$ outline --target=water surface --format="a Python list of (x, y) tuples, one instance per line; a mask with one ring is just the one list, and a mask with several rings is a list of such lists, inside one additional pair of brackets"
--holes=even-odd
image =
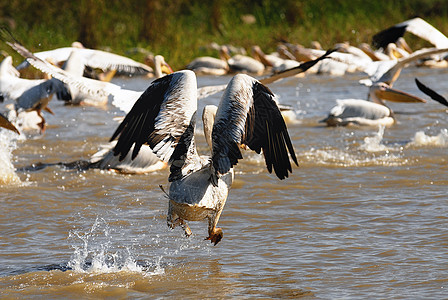
[[(38, 162), (51, 163), (87, 159), (107, 142), (118, 124), (113, 118), (123, 114), (110, 104), (106, 109), (65, 106), (56, 101), (50, 103), (55, 115), (47, 115), (49, 127), (42, 137), (11, 141), (11, 135), (2, 140), (11, 142), (2, 146), (0, 160), (3, 176), (0, 194), (0, 296), (8, 298), (160, 298), (308, 298), (312, 299), (407, 298), (445, 298), (448, 284), (448, 192), (448, 113), (445, 107), (430, 100), (425, 104), (389, 104), (397, 113), (398, 124), (388, 128), (326, 128), (320, 122), (339, 98), (367, 98), (367, 88), (357, 84), (362, 74), (352, 74), (342, 77), (310, 75), (304, 78), (293, 78), (269, 85), (272, 91), (279, 95), (281, 103), (291, 105), (296, 111), (298, 122), (288, 126), (300, 165), (287, 180), (281, 181), (266, 171), (261, 157), (248, 151), (236, 169), (236, 179), (219, 223), (224, 232), (224, 239), (215, 247), (203, 239), (207, 236), (207, 223), (190, 222), (194, 235), (186, 239), (180, 229), (169, 230), (166, 225), (167, 201), (158, 185), (167, 185), (168, 170), (146, 175), (126, 175), (97, 170), (82, 172), (53, 167), (31, 172), (14, 170)], [(410, 68), (403, 71), (395, 87), (428, 99), (416, 88), (415, 77), (446, 96), (448, 72), (443, 69)], [(149, 80), (118, 78), (113, 82), (138, 90), (146, 89)], [(198, 77), (199, 86), (228, 83), (230, 76), (218, 77)], [(218, 104), (220, 94), (201, 101), (200, 110), (206, 104)], [(199, 127), (198, 148), (205, 154), (207, 149)]]

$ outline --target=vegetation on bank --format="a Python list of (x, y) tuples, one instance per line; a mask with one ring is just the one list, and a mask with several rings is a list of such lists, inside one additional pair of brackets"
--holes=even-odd
[[(17, 39), (31, 50), (36, 52), (70, 45), (74, 41), (79, 40), (88, 47), (106, 49), (142, 61), (144, 54), (133, 50), (144, 49), (155, 54), (162, 54), (175, 70), (182, 68), (195, 57), (205, 55), (217, 55), (216, 51), (206, 48), (211, 42), (236, 45), (247, 48), (258, 43), (265, 52), (274, 51), (280, 39), (309, 46), (311, 41), (318, 40), (324, 48), (328, 48), (338, 42), (347, 41), (355, 45), (364, 42), (370, 43), (373, 35), (384, 28), (416, 16), (422, 17), (444, 33), (448, 33), (448, 7), (443, 0), (372, 1), (368, 0), (315, 0), (311, 1), (283, 0), (276, 1), (270, 0), (213, 0), (209, 1), (197, 0), (136, 0), (132, 1), (108, 0), (44, 1), (40, 0), (12, 0), (0, 2), (0, 24), (9, 27)], [(6, 45), (0, 42), (0, 49), (12, 54), (16, 63), (22, 59)], [(417, 48), (425, 45), (423, 41), (409, 37), (410, 44)], [(247, 22), (245, 15), (251, 15), (256, 18), (254, 23)]]

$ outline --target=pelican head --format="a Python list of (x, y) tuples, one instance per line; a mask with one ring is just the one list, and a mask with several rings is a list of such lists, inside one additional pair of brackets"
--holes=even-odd
[(161, 77), (165, 74), (169, 74), (173, 73), (171, 66), (167, 63), (162, 55), (158, 55), (154, 56), (153, 55), (149, 55), (145, 57), (145, 63), (150, 66), (154, 69), (154, 75), (157, 79)]

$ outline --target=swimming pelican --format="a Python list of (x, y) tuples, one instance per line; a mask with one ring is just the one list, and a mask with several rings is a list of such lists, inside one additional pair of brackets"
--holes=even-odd
[(216, 75), (216, 76), (228, 74), (229, 70), (229, 66), (226, 58), (224, 54), (224, 48), (219, 46), (219, 58), (209, 56), (197, 57), (186, 66), (186, 69), (194, 71), (197, 74)]
[(242, 157), (240, 146), (244, 145), (258, 153), (263, 152), (267, 168), (270, 173), (273, 169), (279, 179), (287, 178), (292, 169), (288, 153), (297, 166), (297, 160), (284, 121), (276, 104), (272, 92), (258, 81), (245, 74), (239, 74), (233, 77), (225, 91), (218, 108), (206, 105), (203, 116), (204, 132), (211, 151), (211, 157), (199, 156), (196, 149), (194, 135), (197, 100), (196, 76), (192, 71), (187, 70), (174, 73), (153, 82), (139, 99), (112, 136), (111, 140), (119, 139), (113, 151), (123, 159), (134, 145), (132, 157), (137, 155), (142, 145), (147, 143), (159, 158), (170, 164), (169, 187), (167, 194), (169, 201), (167, 223), (172, 228), (180, 224), (188, 237), (192, 233), (185, 220), (197, 221), (208, 219), (208, 239), (215, 245), (222, 239), (223, 233), (221, 229), (216, 227), (234, 177), (233, 168)]
[(439, 94), (422, 83), (416, 78), (415, 79), (416, 83), (419, 89), (424, 93), (429, 96), (434, 100), (438, 102), (443, 105), (448, 107), (448, 102), (446, 98)]
[(373, 61), (379, 61), (390, 60), (391, 58), (391, 57), (382, 51), (376, 51), (371, 48), (369, 44), (365, 43), (361, 43), (359, 46), (359, 48), (367, 54), (372, 60)]
[(258, 45), (256, 45), (251, 48), (251, 52), (254, 58), (258, 60), (264, 64), (266, 68), (272, 68), (272, 72), (276, 73), (284, 71), (291, 68), (299, 66), (301, 64), (297, 60), (289, 59), (285, 59), (281, 58), (278, 52), (271, 54), (265, 54)]
[(20, 134), (20, 133), (17, 129), (4, 115), (0, 113), (0, 127), (2, 127), (15, 132), (18, 134)]
[(265, 70), (265, 66), (259, 61), (249, 56), (239, 54), (233, 55), (235, 56), (230, 56), (230, 52), (226, 46), (222, 46), (223, 55), (225, 58), (229, 66), (230, 72), (239, 73), (237, 72), (249, 73), (255, 75), (262, 75)]
[(377, 126), (379, 125), (390, 126), (395, 123), (395, 118), (391, 109), (386, 106), (383, 100), (398, 102), (427, 102), (420, 98), (392, 88), (387, 84), (383, 82), (377, 82), (370, 87), (369, 92), (369, 97), (372, 102), (366, 100), (356, 99), (338, 99), (336, 106), (332, 108), (327, 118), (324, 119), (320, 122), (324, 122), (329, 126), (345, 126), (349, 125), (370, 126)]

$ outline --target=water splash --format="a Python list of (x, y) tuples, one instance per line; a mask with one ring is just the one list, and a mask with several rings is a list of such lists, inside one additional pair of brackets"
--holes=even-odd
[[(112, 243), (111, 230), (108, 224), (103, 218), (97, 217), (91, 228), (86, 232), (79, 230), (74, 230), (69, 233), (69, 239), (73, 239), (73, 244), (74, 252), (68, 264), (69, 268), (76, 272), (87, 273), (110, 273), (122, 271), (132, 272), (147, 273), (145, 266), (138, 264), (131, 251), (128, 247), (118, 249), (114, 249)], [(156, 266), (153, 273), (159, 273), (163, 272), (163, 268)]]
[(416, 132), (414, 137), (411, 141), (407, 146), (420, 147), (430, 146), (439, 147), (447, 147), (448, 145), (448, 129), (441, 129), (440, 133), (438, 135), (434, 136), (427, 135), (422, 131), (420, 131)]
[(362, 144), (354, 147), (350, 146), (345, 148), (344, 150), (331, 148), (321, 149), (312, 149), (305, 153), (306, 159), (315, 163), (325, 165), (331, 165), (341, 167), (364, 166), (380, 165), (389, 166), (394, 166), (403, 165), (409, 163), (407, 159), (402, 157), (401, 153), (403, 149), (402, 145), (393, 144), (389, 145), (385, 144), (383, 140), (385, 127), (380, 125), (378, 132), (373, 136), (365, 137)]
[(12, 162), (12, 152), (16, 149), (17, 145), (17, 134), (8, 130), (0, 129), (0, 185), (17, 185), (21, 184), (20, 178), (18, 176), (15, 172), (15, 169)]
[(375, 152), (388, 151), (390, 150), (386, 145), (382, 144), (384, 134), (385, 126), (379, 126), (378, 132), (373, 136), (364, 138), (364, 142), (359, 148), (364, 151), (371, 152)]

